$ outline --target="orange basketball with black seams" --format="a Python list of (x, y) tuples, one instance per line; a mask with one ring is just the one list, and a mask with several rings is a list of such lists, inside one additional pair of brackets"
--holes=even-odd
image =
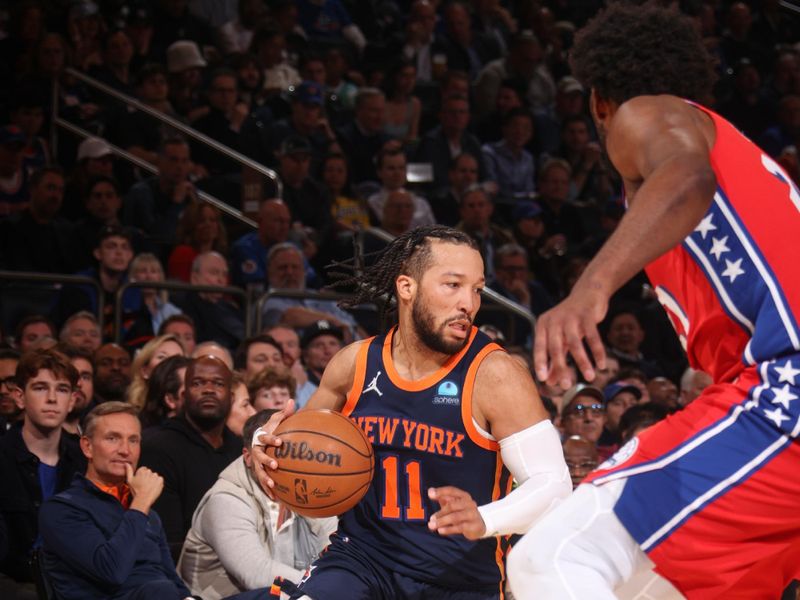
[(269, 473), (275, 484), (273, 488), (274, 495), (296, 513), (309, 517), (328, 517), (342, 514), (357, 504), (366, 492), (371, 482), (374, 470), (374, 455), (372, 446), (360, 427), (348, 418), (337, 412), (325, 409), (299, 411), (284, 420), (273, 433), (283, 441), (280, 447), (268, 447), (267, 454), (278, 461), (278, 469)]

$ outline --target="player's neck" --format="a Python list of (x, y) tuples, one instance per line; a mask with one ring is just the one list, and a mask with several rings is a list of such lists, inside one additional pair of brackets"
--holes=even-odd
[(402, 327), (398, 326), (393, 335), (391, 352), (394, 366), (399, 375), (407, 380), (414, 381), (425, 378), (438, 370), (452, 355), (436, 352), (423, 343), (409, 325)]

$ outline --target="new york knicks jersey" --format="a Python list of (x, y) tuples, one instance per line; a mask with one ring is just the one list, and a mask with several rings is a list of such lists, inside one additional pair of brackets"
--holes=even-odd
[(800, 278), (797, 273), (800, 254), (800, 193), (780, 167), (725, 120), (707, 109), (697, 106), (712, 118), (716, 129), (716, 139), (710, 154), (710, 162), (717, 180), (717, 189), (710, 207), (695, 229), (682, 243), (652, 262), (646, 271), (686, 350), (692, 367), (708, 372), (716, 382), (730, 382), (747, 367), (800, 352), (800, 329), (797, 324), (800, 313)]
[(428, 520), (440, 507), (428, 498), (428, 488), (451, 485), (467, 491), (479, 506), (503, 497), (510, 491), (512, 480), (501, 460), (498, 444), (479, 432), (472, 418), (472, 392), (479, 365), (490, 352), (501, 349), (473, 326), (467, 345), (436, 372), (418, 381), (406, 381), (397, 372), (392, 361), (392, 338), (395, 330), (364, 343), (359, 351), (354, 382), (342, 412), (360, 425), (372, 443), (375, 453), (375, 474), (369, 489), (359, 504), (340, 518), (339, 534), (384, 567), (421, 581), (458, 589), (501, 586), (504, 579), (503, 560), (509, 547), (505, 538), (492, 538), (471, 542), (460, 536), (442, 536), (428, 529)]

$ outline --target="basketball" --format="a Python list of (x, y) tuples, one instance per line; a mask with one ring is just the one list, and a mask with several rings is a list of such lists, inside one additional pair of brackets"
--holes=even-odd
[(354, 506), (365, 494), (373, 477), (374, 459), (372, 446), (360, 427), (348, 418), (337, 412), (325, 409), (299, 411), (286, 419), (273, 432), (282, 442), (281, 446), (267, 448), (267, 454), (278, 461), (278, 470), (269, 473), (274, 482), (273, 492), (276, 498), (297, 513), (309, 517), (326, 517), (340, 515)]

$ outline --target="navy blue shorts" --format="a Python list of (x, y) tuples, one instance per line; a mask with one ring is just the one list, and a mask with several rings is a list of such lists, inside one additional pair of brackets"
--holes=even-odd
[(482, 588), (457, 589), (420, 581), (391, 570), (373, 561), (353, 547), (348, 541), (333, 535), (331, 544), (310, 567), (310, 572), (300, 583), (295, 593), (290, 596), (294, 600), (301, 598), (305, 595), (315, 600), (501, 600), (497, 585), (490, 589)]

